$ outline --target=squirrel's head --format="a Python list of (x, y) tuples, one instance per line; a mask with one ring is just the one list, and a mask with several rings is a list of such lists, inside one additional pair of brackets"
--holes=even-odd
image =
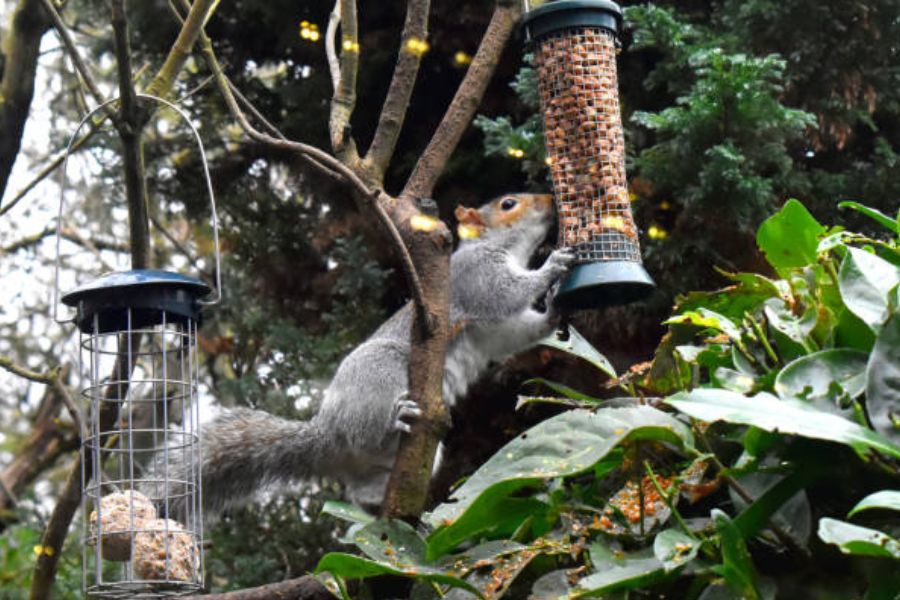
[(541, 228), (545, 233), (547, 228), (551, 224), (554, 212), (553, 196), (548, 194), (508, 194), (495, 199), (478, 209), (457, 206), (455, 214), (459, 224), (457, 230), (461, 241), (483, 237), (485, 233), (513, 229), (524, 229)]

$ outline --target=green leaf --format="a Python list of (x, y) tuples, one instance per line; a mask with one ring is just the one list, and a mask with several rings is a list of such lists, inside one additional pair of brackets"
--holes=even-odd
[(856, 350), (841, 348), (825, 350), (801, 357), (788, 364), (778, 374), (775, 381), (774, 390), (783, 399), (794, 399), (808, 401), (817, 408), (838, 414), (840, 412), (837, 405), (842, 392), (851, 398), (859, 397), (865, 390), (865, 367), (869, 357), (866, 353)]
[(818, 238), (826, 232), (826, 228), (817, 221), (799, 201), (791, 199), (775, 214), (762, 223), (757, 233), (757, 244), (765, 254), (768, 261), (783, 277), (788, 270), (816, 263), (817, 257)]
[(448, 501), (422, 518), (436, 529), (428, 539), (428, 557), (440, 556), (474, 533), (495, 526), (498, 512), (512, 493), (524, 487), (536, 485), (547, 479), (575, 475), (589, 470), (609, 456), (618, 445), (637, 440), (650, 439), (669, 442), (682, 447), (693, 448), (693, 439), (687, 427), (669, 415), (647, 406), (605, 408), (594, 411), (576, 410), (566, 412), (544, 421), (512, 440), (492, 457), (459, 488), (452, 495)]
[(590, 556), (594, 573), (580, 580), (570, 597), (574, 598), (593, 596), (618, 590), (636, 589), (652, 585), (666, 576), (666, 571), (662, 562), (654, 556), (649, 549), (629, 555), (613, 552), (599, 544), (595, 544), (591, 547)]
[(352, 578), (363, 578), (387, 574), (422, 579), (465, 589), (483, 597), (476, 589), (451, 570), (437, 567), (425, 560), (425, 543), (411, 526), (401, 521), (390, 521), (378, 520), (349, 531), (347, 538), (366, 554), (368, 558), (342, 553), (330, 553), (321, 558), (314, 573), (329, 572), (337, 577)]
[(838, 204), (838, 208), (850, 208), (867, 216), (877, 222), (896, 235), (900, 236), (900, 222), (888, 216), (876, 209), (851, 201), (843, 201)]
[(866, 406), (868, 415), (874, 429), (896, 443), (900, 443), (900, 389), (900, 312), (890, 317), (880, 331), (866, 367)]
[(876, 332), (887, 318), (889, 311), (889, 293), (900, 281), (900, 269), (874, 254), (856, 248), (848, 247), (848, 252), (841, 265), (838, 279), (841, 296), (847, 308), (861, 319)]
[(328, 572), (337, 577), (357, 579), (386, 575), (400, 576), (430, 581), (436, 583), (464, 589), (481, 598), (485, 598), (474, 586), (459, 578), (428, 566), (410, 564), (403, 567), (399, 567), (350, 554), (338, 552), (331, 552), (322, 557), (316, 567), (315, 574)]
[(812, 307), (800, 316), (795, 316), (787, 307), (784, 302), (774, 299), (765, 303), (764, 312), (771, 327), (787, 336), (791, 340), (805, 346), (809, 346), (809, 337), (815, 327), (817, 319), (816, 309)]
[(343, 502), (330, 500), (325, 502), (320, 513), (331, 515), (345, 521), (364, 525), (372, 522), (376, 519), (364, 510), (354, 505)]
[(721, 573), (731, 589), (745, 597), (760, 600), (760, 593), (756, 583), (756, 579), (751, 556), (748, 551), (743, 537), (740, 530), (736, 525), (725, 513), (718, 509), (713, 509), (711, 515), (719, 536), (723, 562)]
[(535, 384), (539, 384), (543, 385), (567, 398), (593, 404), (598, 404), (604, 400), (587, 395), (563, 384), (551, 381), (541, 378), (534, 378), (525, 381), (522, 385)]
[(688, 311), (673, 317), (664, 322), (664, 324), (680, 324), (712, 329), (724, 333), (733, 341), (739, 342), (741, 338), (740, 330), (735, 323), (725, 316), (710, 310), (703, 308), (693, 311)]
[[(805, 467), (785, 477), (761, 493), (751, 505), (746, 508), (734, 519), (734, 523), (738, 528), (745, 539), (751, 538), (767, 527), (772, 517), (793, 498), (819, 476), (820, 470), (809, 466)], [(808, 515), (804, 521), (805, 537), (809, 532)], [(789, 529), (797, 529), (789, 524)], [(800, 498), (805, 502), (806, 498)]]
[(829, 518), (822, 518), (819, 522), (818, 537), (826, 543), (837, 545), (843, 553), (847, 554), (900, 559), (900, 542), (880, 531)]
[(699, 550), (700, 544), (696, 540), (679, 530), (673, 529), (668, 529), (657, 534), (654, 540), (653, 549), (655, 557), (663, 563), (664, 568), (668, 573), (686, 564), (695, 558)]
[(548, 336), (539, 342), (539, 344), (556, 349), (581, 358), (593, 365), (611, 378), (616, 378), (616, 373), (614, 368), (607, 358), (593, 347), (571, 324), (568, 328), (568, 339), (561, 341), (555, 333)]
[(847, 514), (849, 518), (864, 510), (876, 508), (900, 511), (900, 491), (896, 490), (883, 490), (869, 495), (864, 498)]
[(753, 377), (745, 373), (723, 367), (719, 367), (714, 372), (714, 379), (722, 387), (729, 390), (742, 393), (750, 392), (753, 389), (756, 382)]
[(681, 392), (668, 398), (664, 401), (694, 418), (709, 422), (721, 420), (727, 422), (754, 426), (767, 431), (796, 435), (840, 443), (851, 447), (865, 459), (872, 449), (900, 459), (900, 447), (877, 433), (841, 417), (817, 410), (802, 402), (781, 400), (767, 393), (761, 393), (749, 398), (735, 392), (711, 389), (699, 389), (689, 392)]

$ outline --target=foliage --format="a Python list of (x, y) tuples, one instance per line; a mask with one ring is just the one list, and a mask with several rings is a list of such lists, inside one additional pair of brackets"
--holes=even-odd
[[(346, 539), (364, 553), (365, 559), (344, 553), (326, 555), (317, 566), (342, 580), (391, 574), (419, 581), (415, 598), (462, 597), (606, 598), (631, 589), (640, 597), (691, 598), (859, 597), (876, 598), (900, 592), (895, 560), (900, 560), (897, 483), (900, 478), (900, 434), (896, 381), (883, 376), (897, 363), (880, 349), (886, 336), (893, 341), (900, 267), (897, 232), (891, 223), (883, 240), (820, 225), (799, 202), (790, 201), (760, 227), (757, 239), (779, 279), (751, 273), (728, 274), (735, 284), (717, 292), (695, 292), (681, 297), (650, 371), (636, 384), (646, 393), (663, 393), (666, 398), (601, 401), (551, 381), (545, 384), (569, 398), (549, 403), (571, 407), (514, 438), (457, 488), (449, 499), (424, 516), (424, 527), (416, 531), (405, 524), (357, 519)], [(347, 517), (338, 505), (330, 514)], [(835, 551), (855, 557), (849, 563)], [(835, 519), (842, 515), (865, 524)], [(581, 342), (572, 351), (585, 355)]]

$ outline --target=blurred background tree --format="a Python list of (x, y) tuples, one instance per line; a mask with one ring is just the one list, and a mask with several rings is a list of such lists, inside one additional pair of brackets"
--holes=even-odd
[[(870, 226), (851, 215), (833, 216), (839, 200), (856, 199), (894, 215), (900, 193), (900, 5), (892, 0), (861, 2), (692, 1), (630, 4), (619, 74), (633, 200), (647, 266), (661, 288), (643, 304), (579, 316), (575, 325), (621, 369), (650, 357), (676, 293), (724, 284), (714, 267), (732, 271), (759, 268), (753, 235), (761, 220), (789, 196), (799, 197), (824, 222), (851, 221), (858, 230)], [(225, 304), (209, 314), (201, 335), (208, 395), (222, 406), (247, 405), (298, 418), (308, 414), (340, 358), (407, 299), (401, 273), (376, 227), (330, 181), (298, 174), (293, 158), (247, 140), (236, 127), (199, 56), (176, 83), (181, 102), (200, 128), (211, 159), (223, 224)], [(69, 333), (47, 323), (51, 243), (42, 240), (55, 204), (50, 183), (8, 208), (14, 195), (61, 145), (87, 104), (54, 34), (47, 34), (35, 74), (47, 123), (26, 129), (18, 179), (0, 191), (0, 276), (31, 278), (29, 288), (11, 292), (0, 325), (0, 354), (35, 370), (76, 360)], [(224, 1), (206, 28), (228, 73), (250, 100), (289, 137), (327, 147), (330, 82), (321, 39), (332, 1)], [(484, 117), (468, 131), (434, 193), (442, 216), (448, 220), (456, 204), (475, 205), (505, 191), (548, 188), (533, 80), (518, 43), (509, 46), (480, 109)], [(316, 516), (318, 504), (338, 492), (326, 482), (309, 484), (288, 499), (231, 512), (213, 532), (208, 566), (215, 589), (231, 589), (269, 582), (311, 569), (322, 549), (337, 544), (334, 521)], [(198, 156), (183, 128), (164, 118), (147, 132), (146, 155), (158, 265), (206, 269), (211, 239)], [(397, 192), (458, 86), (490, 15), (490, 3), (466, 0), (432, 7), (429, 44), (385, 188)], [(514, 415), (511, 408), (525, 375), (543, 374), (592, 392), (573, 363), (542, 350), (519, 359), (478, 388), (454, 417), (447, 462), (436, 495), (540, 414)], [(78, 159), (90, 177), (77, 177), (67, 220), (110, 266), (121, 265), (125, 232), (121, 169), (113, 135), (101, 135)], [(357, 138), (367, 143), (389, 81), (405, 9), (399, 2), (361, 4), (359, 100), (351, 125)], [(15, 565), (30, 560), (28, 530), (40, 529), (61, 472), (50, 465), (1, 517), (19, 533), (0, 542), (0, 586), (20, 584)], [(180, 27), (162, 0), (129, 5), (138, 83), (150, 77), (143, 65), (159, 64)], [(31, 431), (42, 387), (2, 373), (0, 463), (6, 469)], [(115, 75), (105, 2), (70, 0), (63, 14), (111, 90)], [(74, 271), (97, 272), (90, 247), (66, 245), (66, 265)], [(31, 6), (33, 0), (4, 0), (0, 42), (12, 46), (13, 9)], [(162, 228), (177, 240), (184, 253), (162, 235)], [(276, 533), (272, 543), (255, 542)]]

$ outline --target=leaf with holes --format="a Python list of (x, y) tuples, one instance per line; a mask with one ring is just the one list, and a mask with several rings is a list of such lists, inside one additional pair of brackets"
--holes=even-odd
[[(687, 427), (666, 413), (647, 406), (604, 408), (596, 411), (572, 410), (542, 422), (508, 443), (456, 490), (448, 501), (424, 516), (424, 520), (437, 529), (428, 537), (428, 558), (441, 556), (474, 534), (495, 527), (498, 516), (506, 513), (505, 505), (512, 501), (522, 502), (528, 499), (509, 497), (523, 487), (536, 486), (549, 479), (583, 473), (604, 462), (618, 445), (638, 440), (658, 440), (689, 448), (693, 448), (693, 438)], [(617, 456), (605, 469), (614, 468), (622, 458)]]
[(900, 542), (880, 531), (829, 518), (822, 518), (819, 522), (818, 536), (823, 541), (829, 544), (837, 545), (843, 553), (847, 554), (900, 559)]

